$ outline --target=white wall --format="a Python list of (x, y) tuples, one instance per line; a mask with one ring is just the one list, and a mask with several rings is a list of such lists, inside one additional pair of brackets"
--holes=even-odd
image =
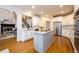
[(2, 8), (0, 8), (0, 21), (3, 21), (5, 19), (9, 21), (5, 23), (11, 24), (15, 24), (13, 16), (12, 12), (11, 14), (9, 10)]
[(32, 20), (33, 26), (33, 27), (41, 25), (40, 24), (40, 19), (41, 21), (40, 17), (36, 16), (33, 16)]

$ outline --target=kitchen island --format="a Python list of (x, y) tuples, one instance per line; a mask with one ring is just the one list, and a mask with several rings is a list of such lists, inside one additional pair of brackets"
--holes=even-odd
[(53, 40), (52, 39), (53, 31), (46, 31), (42, 32), (38, 31), (34, 31), (34, 41), (33, 39), (34, 48), (36, 51), (42, 53), (42, 52), (46, 52), (50, 45), (52, 44)]

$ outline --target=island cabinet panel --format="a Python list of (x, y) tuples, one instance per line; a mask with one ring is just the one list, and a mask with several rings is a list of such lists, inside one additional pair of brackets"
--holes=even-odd
[(44, 32), (40, 32), (36, 31), (35, 33), (34, 31), (34, 40), (33, 38), (34, 47), (36, 51), (41, 53), (46, 52), (49, 47), (52, 43), (53, 42), (52, 38), (53, 32), (52, 31)]
[[(33, 39), (34, 45), (34, 47), (36, 51), (41, 52), (43, 52), (43, 39), (42, 41), (43, 37), (44, 36), (42, 36), (39, 34), (40, 35), (36, 34), (38, 35), (34, 35), (34, 41)], [(40, 51), (38, 51), (38, 50), (39, 50)]]

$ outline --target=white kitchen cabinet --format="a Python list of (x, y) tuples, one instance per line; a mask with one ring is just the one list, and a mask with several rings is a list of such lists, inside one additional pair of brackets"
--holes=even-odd
[(62, 27), (62, 36), (64, 36), (69, 37), (69, 38), (74, 36), (74, 26), (72, 25), (66, 25)]
[(69, 36), (69, 30), (62, 30), (62, 36), (70, 37)]
[(70, 38), (70, 39), (74, 37), (74, 30), (69, 30), (65, 29), (67, 30), (62, 30), (62, 36), (64, 36)]
[(74, 30), (71, 30), (70, 33), (70, 40), (72, 45), (74, 49), (74, 52), (77, 53), (77, 51), (74, 44)]
[(74, 52), (78, 52), (77, 51), (74, 45), (74, 30), (70, 30), (64, 29), (66, 30), (62, 30), (62, 36), (64, 36), (69, 38), (72, 45), (74, 49)]
[(25, 41), (31, 39), (29, 38), (33, 38), (33, 31), (35, 30), (31, 30), (23, 29), (19, 31), (19, 33), (18, 38), (19, 36), (18, 41)]
[(70, 30), (69, 33), (69, 37), (72, 44), (73, 46), (74, 42), (74, 30)]

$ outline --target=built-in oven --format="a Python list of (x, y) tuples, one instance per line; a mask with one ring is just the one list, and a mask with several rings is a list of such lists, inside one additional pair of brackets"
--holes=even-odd
[(74, 44), (76, 48), (76, 49), (79, 53), (79, 20), (77, 18), (75, 21), (75, 25), (74, 29), (75, 27), (74, 36)]
[(77, 51), (78, 53), (79, 51), (79, 10), (77, 10), (74, 16), (74, 20), (75, 18), (74, 23), (75, 21), (74, 28), (75, 28), (74, 35), (74, 44)]

